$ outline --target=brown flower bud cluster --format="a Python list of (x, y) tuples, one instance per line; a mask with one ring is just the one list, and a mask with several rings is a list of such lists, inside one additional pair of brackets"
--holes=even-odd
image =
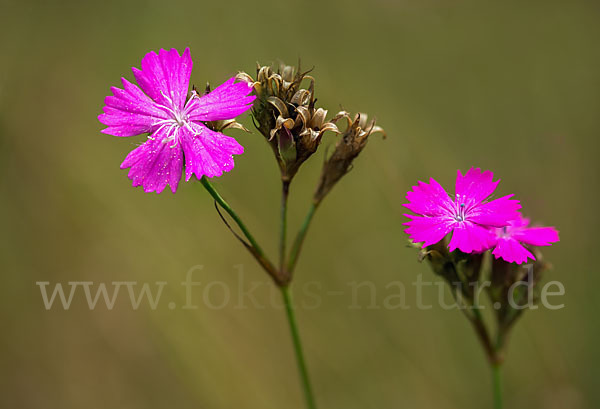
[(336, 151), (326, 166), (333, 173), (325, 175), (325, 180), (321, 181), (318, 195), (321, 199), (348, 170), (352, 159), (360, 153), (370, 132), (382, 130), (372, 124), (366, 125), (366, 116), (358, 116), (354, 122), (346, 112), (340, 112), (330, 120), (327, 119), (327, 110), (316, 106), (315, 90), (315, 81), (308, 71), (303, 72), (298, 68), (282, 64), (276, 73), (271, 66), (257, 66), (256, 80), (246, 73), (237, 74), (238, 79), (252, 83), (257, 96), (252, 112), (255, 125), (271, 146), (279, 165), (283, 180), (289, 183), (306, 160), (317, 151), (324, 133), (328, 131), (341, 134), (335, 122), (346, 117), (349, 123), (342, 142), (338, 143)]

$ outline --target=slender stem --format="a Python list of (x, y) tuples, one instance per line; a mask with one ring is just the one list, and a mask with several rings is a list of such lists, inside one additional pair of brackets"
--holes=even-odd
[(261, 248), (247, 228), (240, 218), (224, 199), (220, 195), (215, 188), (210, 182), (204, 175), (200, 180), (202, 184), (211, 195), (218, 204), (229, 214), (239, 227), (252, 246), (262, 255), (264, 254)]
[[(499, 327), (495, 345), (493, 342), (480, 310), (477, 304), (473, 305), (472, 300), (466, 305), (461, 302), (461, 294), (459, 290), (462, 286), (456, 287), (450, 278), (449, 283), (455, 299), (460, 308), (471, 323), (484, 350), (492, 371), (493, 397), (494, 409), (502, 409), (502, 396), (501, 373), (502, 355), (505, 339), (503, 328)], [(458, 277), (456, 273), (456, 267), (452, 266), (452, 269), (448, 272), (453, 273), (452, 277)]]
[[(493, 363), (495, 360), (495, 351), (488, 331), (479, 308), (471, 302), (465, 303), (462, 295), (459, 290), (463, 287), (458, 287), (450, 280), (448, 280), (451, 290), (451, 292), (459, 308), (471, 324), (485, 352), (488, 362)], [(451, 271), (456, 271), (453, 266)]]
[(289, 258), (287, 267), (287, 271), (290, 275), (294, 269), (303, 244), (304, 240), (313, 217), (319, 203), (313, 202), (310, 207), (308, 212), (300, 229), (298, 232), (292, 247)]
[(479, 309), (475, 308), (473, 310), (473, 317), (471, 321), (480, 340), (485, 350), (492, 372), (493, 396), (494, 409), (502, 409), (502, 395), (501, 372), (502, 359), (501, 354), (504, 338), (498, 334), (496, 345), (493, 344), (486, 327)]
[(304, 359), (302, 347), (297, 324), (295, 318), (294, 309), (289, 291), (289, 287), (283, 286), (281, 289), (292, 338), (297, 364), (307, 408), (310, 409), (316, 409), (316, 405), (311, 386), (306, 364)]
[(287, 207), (289, 192), (289, 188), (290, 182), (284, 179), (282, 182), (281, 211), (280, 212), (280, 238), (279, 247), (280, 265), (280, 269), (282, 273), (285, 266), (286, 248), (287, 222)]
[(496, 355), (494, 347), (488, 331), (480, 311), (477, 307), (472, 309), (473, 314), (473, 318), (469, 318), (484, 349), (489, 362), (493, 365), (495, 360)]
[(251, 245), (249, 249), (247, 243), (244, 243), (248, 249), (255, 257), (261, 266), (277, 281), (279, 277), (276, 270), (250, 232), (241, 219), (217, 191), (207, 178), (203, 176), (200, 181), (204, 187), (219, 205), (228, 213), (238, 226)]
[(502, 409), (503, 405), (502, 396), (502, 386), (501, 367), (501, 363), (492, 363), (492, 371), (493, 391), (493, 395), (494, 409)]

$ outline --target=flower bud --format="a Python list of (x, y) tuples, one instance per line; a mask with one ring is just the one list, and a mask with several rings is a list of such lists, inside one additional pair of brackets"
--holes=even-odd
[(334, 151), (328, 159), (324, 162), (321, 174), (320, 182), (314, 195), (314, 200), (317, 204), (324, 198), (338, 181), (351, 169), (353, 160), (359, 155), (367, 143), (369, 135), (375, 132), (380, 132), (385, 136), (385, 131), (380, 127), (375, 125), (375, 120), (367, 121), (367, 115), (359, 113), (352, 118), (349, 113), (341, 110), (330, 122), (335, 123), (341, 119), (345, 119), (347, 123), (346, 128), (336, 145)]

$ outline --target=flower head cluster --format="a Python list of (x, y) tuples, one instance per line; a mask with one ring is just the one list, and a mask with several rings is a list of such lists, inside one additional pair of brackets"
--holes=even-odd
[(250, 109), (255, 97), (250, 95), (253, 86), (246, 82), (238, 82), (231, 78), (208, 94), (200, 96), (194, 91), (188, 94), (192, 63), (189, 48), (181, 56), (175, 48), (169, 51), (161, 49), (158, 54), (150, 51), (141, 61), (141, 69), (131, 68), (139, 87), (122, 77), (123, 89), (112, 87), (113, 95), (105, 98), (104, 113), (97, 118), (108, 127), (101, 132), (111, 135), (125, 137), (149, 133), (147, 141), (132, 151), (121, 164), (121, 168), (131, 168), (128, 175), (134, 186), (143, 186), (144, 191), (161, 193), (168, 184), (175, 193), (185, 165), (186, 182), (195, 174), (197, 178), (218, 176), (234, 168), (233, 154), (243, 154), (243, 147), (234, 139), (210, 129), (205, 123), (211, 121), (230, 120)]
[(438, 243), (450, 233), (453, 233), (449, 243), (449, 251), (457, 249), (464, 253), (478, 253), (494, 248), (493, 253), (496, 258), (500, 257), (509, 262), (524, 263), (529, 258), (535, 260), (535, 256), (522, 245), (546, 246), (559, 240), (557, 231), (551, 227), (527, 227), (530, 222), (519, 214), (520, 204), (509, 195), (488, 201), (500, 181), (493, 181), (493, 174), (490, 170), (482, 172), (480, 168), (472, 168), (464, 175), (458, 170), (456, 180), (454, 200), (450, 197), (439, 183), (431, 178), (429, 184), (420, 182), (409, 191), (406, 197), (410, 203), (403, 205), (416, 214), (406, 216), (411, 220), (403, 225), (409, 226), (405, 230), (413, 241), (428, 246)]
[[(280, 69), (276, 72), (269, 66), (257, 66), (256, 80), (246, 73), (239, 73), (237, 78), (254, 84), (254, 90), (257, 96), (252, 112), (257, 128), (267, 139), (271, 145), (279, 164), (283, 180), (291, 180), (298, 170), (301, 164), (307, 160), (317, 149), (321, 142), (323, 134), (327, 131), (339, 133), (337, 126), (326, 118), (328, 111), (315, 105), (316, 99), (314, 95), (314, 78), (294, 67), (281, 64)], [(301, 88), (304, 82), (309, 84), (307, 88)]]

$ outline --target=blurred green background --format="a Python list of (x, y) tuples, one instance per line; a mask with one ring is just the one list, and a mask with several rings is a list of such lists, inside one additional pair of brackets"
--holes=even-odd
[[(390, 137), (374, 136), (350, 173), (320, 207), (300, 261), (293, 289), (298, 302), (315, 300), (302, 296), (302, 286), (315, 281), (321, 284), (321, 306), (297, 311), (316, 394), (321, 408), (490, 408), (490, 378), (484, 356), (465, 318), (457, 311), (415, 309), (415, 291), (407, 291), (409, 310), (369, 309), (369, 293), (360, 294), (361, 309), (353, 309), (349, 282), (368, 280), (375, 284), (378, 307), (391, 292), (385, 285), (399, 279), (408, 287), (418, 274), (433, 278), (426, 265), (418, 264), (402, 230), (404, 193), (418, 180), (434, 177), (452, 192), (455, 172), (475, 165), (492, 170), (502, 180), (497, 194), (515, 193), (535, 222), (558, 226), (562, 242), (544, 251), (554, 268), (545, 278), (565, 284), (564, 310), (541, 310), (527, 312), (513, 333), (505, 369), (506, 408), (600, 408), (597, 291), (600, 279), (594, 264), (598, 222), (598, 133), (600, 129), (600, 7), (597, 1), (445, 1), (299, 2), (163, 1), (41, 2), (3, 0), (0, 4), (0, 256), (2, 271), (0, 290), (0, 406), (8, 408), (303, 408), (287, 326), (282, 310), (271, 303), (267, 277), (221, 223), (200, 183), (183, 183), (177, 193), (147, 194), (133, 187), (118, 164), (142, 137), (127, 139), (101, 134), (97, 119), (110, 86), (117, 85), (150, 49), (190, 46), (194, 63), (192, 82), (201, 87), (209, 80), (214, 86), (241, 69), (254, 74), (255, 63), (302, 62), (315, 70), (319, 103), (333, 113), (342, 107), (375, 115)], [(246, 148), (233, 171), (214, 182), (271, 254), (276, 254), (279, 186), (276, 164), (261, 135), (230, 131)], [(69, 310), (44, 308), (37, 282), (168, 281), (157, 310), (144, 305), (134, 312), (124, 290), (112, 311), (100, 306), (91, 311), (78, 291)], [(204, 265), (193, 277), (204, 284), (194, 290), (194, 304), (200, 304), (205, 283), (221, 281), (230, 286), (232, 301), (239, 295), (238, 265), (242, 265), (244, 283), (263, 282), (255, 297), (266, 306), (238, 309), (233, 301), (221, 309), (181, 310), (185, 294), (180, 285), (189, 268)], [(324, 148), (301, 171), (291, 189), (290, 229), (299, 226), (318, 178)], [(434, 302), (439, 289), (427, 287), (424, 300)], [(217, 305), (224, 295), (215, 284), (211, 300)], [(323, 148), (336, 140), (328, 136)]]

